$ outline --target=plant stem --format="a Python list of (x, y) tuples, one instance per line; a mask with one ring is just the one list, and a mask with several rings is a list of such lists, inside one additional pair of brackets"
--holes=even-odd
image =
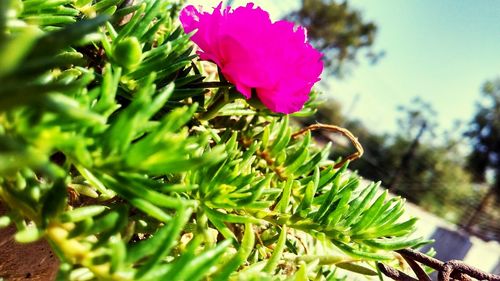
[(207, 121), (216, 117), (219, 111), (227, 104), (235, 100), (239, 96), (234, 93), (228, 88), (220, 88), (214, 99), (214, 101), (208, 106), (207, 111), (200, 114), (199, 113), (198, 119)]

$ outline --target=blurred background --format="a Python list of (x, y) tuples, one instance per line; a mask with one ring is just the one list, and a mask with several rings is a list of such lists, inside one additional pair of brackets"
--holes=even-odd
[[(369, 180), (379, 181), (394, 194), (407, 198), (411, 215), (421, 218), (420, 234), (438, 239), (433, 246), (437, 251), (437, 257), (443, 260), (459, 259), (493, 273), (500, 274), (500, 155), (500, 2), (492, 0), (477, 1), (429, 0), (340, 1), (316, 0), (254, 0), (255, 4), (270, 12), (272, 20), (287, 19), (307, 27), (310, 42), (324, 53), (326, 67), (320, 86), (322, 103), (316, 115), (310, 118), (297, 120), (305, 125), (317, 122), (340, 125), (352, 131), (359, 139), (365, 149), (365, 156), (351, 164), (350, 168)], [(332, 157), (349, 154), (349, 143), (334, 135), (322, 134), (320, 140), (334, 142)], [(203, 5), (207, 11), (218, 4), (219, 0), (192, 0), (187, 3)], [(224, 5), (239, 6), (250, 1), (225, 1)]]

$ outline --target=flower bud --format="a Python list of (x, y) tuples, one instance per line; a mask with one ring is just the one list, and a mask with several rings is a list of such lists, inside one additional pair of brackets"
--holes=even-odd
[(137, 67), (141, 61), (142, 53), (142, 48), (139, 41), (136, 37), (129, 37), (122, 40), (116, 45), (114, 49), (113, 56), (114, 60), (121, 66), (129, 70), (133, 69)]

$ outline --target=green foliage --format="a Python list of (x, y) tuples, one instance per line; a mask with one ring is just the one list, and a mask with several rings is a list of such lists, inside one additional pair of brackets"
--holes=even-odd
[[(332, 279), (337, 268), (373, 275), (373, 261), (394, 259), (391, 250), (418, 246), (423, 240), (410, 238), (416, 219), (402, 219), (404, 201), (379, 192), (378, 184), (362, 185), (358, 176), (343, 168), (336, 170), (328, 159), (330, 148), (318, 145), (307, 132), (304, 136), (293, 136), (288, 116), (279, 116), (248, 105), (226, 81), (206, 82), (202, 64), (193, 60), (193, 46), (174, 18), (181, 3), (173, 1), (130, 1), (111, 0), (1, 1), (0, 87), (0, 199), (11, 211), (0, 219), (0, 226), (16, 223), (18, 242), (27, 242), (42, 238), (47, 239), (62, 262), (57, 280), (272, 280), (289, 278), (293, 280)], [(298, 116), (311, 115), (316, 104), (312, 99)]]
[[(317, 108), (317, 113), (305, 119), (295, 119), (308, 125), (318, 122), (340, 124), (350, 129), (364, 146), (365, 153), (363, 157), (350, 165), (351, 169), (358, 171), (364, 178), (381, 181), (383, 186), (390, 187), (392, 182), (392, 191), (415, 203), (429, 211), (435, 213), (449, 221), (456, 223), (464, 222), (470, 215), (470, 209), (475, 207), (479, 202), (483, 194), (472, 181), (472, 175), (467, 169), (464, 150), (465, 142), (461, 132), (461, 128), (457, 127), (440, 135), (435, 118), (436, 112), (428, 103), (417, 98), (408, 105), (399, 107), (398, 131), (392, 134), (375, 132), (370, 130), (357, 120), (353, 120), (342, 114), (342, 106), (334, 100), (327, 100)], [(337, 145), (332, 147), (331, 156), (348, 155), (352, 148), (348, 147), (337, 141)], [(330, 136), (321, 134), (319, 138), (329, 140)]]
[(483, 86), (483, 94), (481, 99), (477, 105), (477, 111), (470, 125), (467, 135), (473, 142), (473, 150), (470, 155), (468, 161), (468, 165), (473, 172), (476, 181), (486, 181), (486, 173), (490, 168), (496, 174), (494, 187), (498, 195), (500, 195), (500, 115), (500, 80), (495, 80), (486, 82)]
[(472, 150), (468, 156), (467, 163), (468, 168), (472, 171), (473, 178), (475, 182), (482, 183), (489, 187), (489, 189), (481, 200), (467, 224), (467, 228), (471, 229), (473, 225), (482, 232), (487, 234), (490, 237), (499, 237), (500, 233), (496, 231), (500, 217), (499, 207), (500, 203), (500, 81), (497, 77), (497, 79), (485, 82), (482, 88), (482, 96), (477, 105), (477, 110), (465, 135), (468, 137), (472, 145)]
[(356, 62), (359, 51), (367, 49), (366, 55), (374, 64), (384, 53), (375, 53), (371, 48), (374, 42), (377, 29), (376, 25), (372, 22), (367, 21), (360, 12), (352, 8), (347, 1), (321, 0), (302, 0), (300, 9), (289, 14), (286, 18), (294, 21), (307, 28), (309, 39), (314, 46), (323, 52), (326, 66), (328, 66), (330, 71), (335, 74), (342, 74), (345, 70), (345, 66), (346, 62)]

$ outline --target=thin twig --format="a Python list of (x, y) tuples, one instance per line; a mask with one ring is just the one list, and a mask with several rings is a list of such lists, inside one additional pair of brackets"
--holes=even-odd
[(325, 130), (330, 131), (341, 134), (350, 140), (356, 150), (356, 152), (348, 156), (334, 166), (334, 168), (339, 168), (343, 166), (347, 161), (351, 161), (355, 160), (359, 158), (363, 155), (364, 151), (363, 147), (355, 136), (348, 130), (344, 128), (338, 126), (318, 123), (319, 124), (314, 124), (300, 130), (292, 135), (294, 139), (300, 136), (309, 131), (321, 130)]

